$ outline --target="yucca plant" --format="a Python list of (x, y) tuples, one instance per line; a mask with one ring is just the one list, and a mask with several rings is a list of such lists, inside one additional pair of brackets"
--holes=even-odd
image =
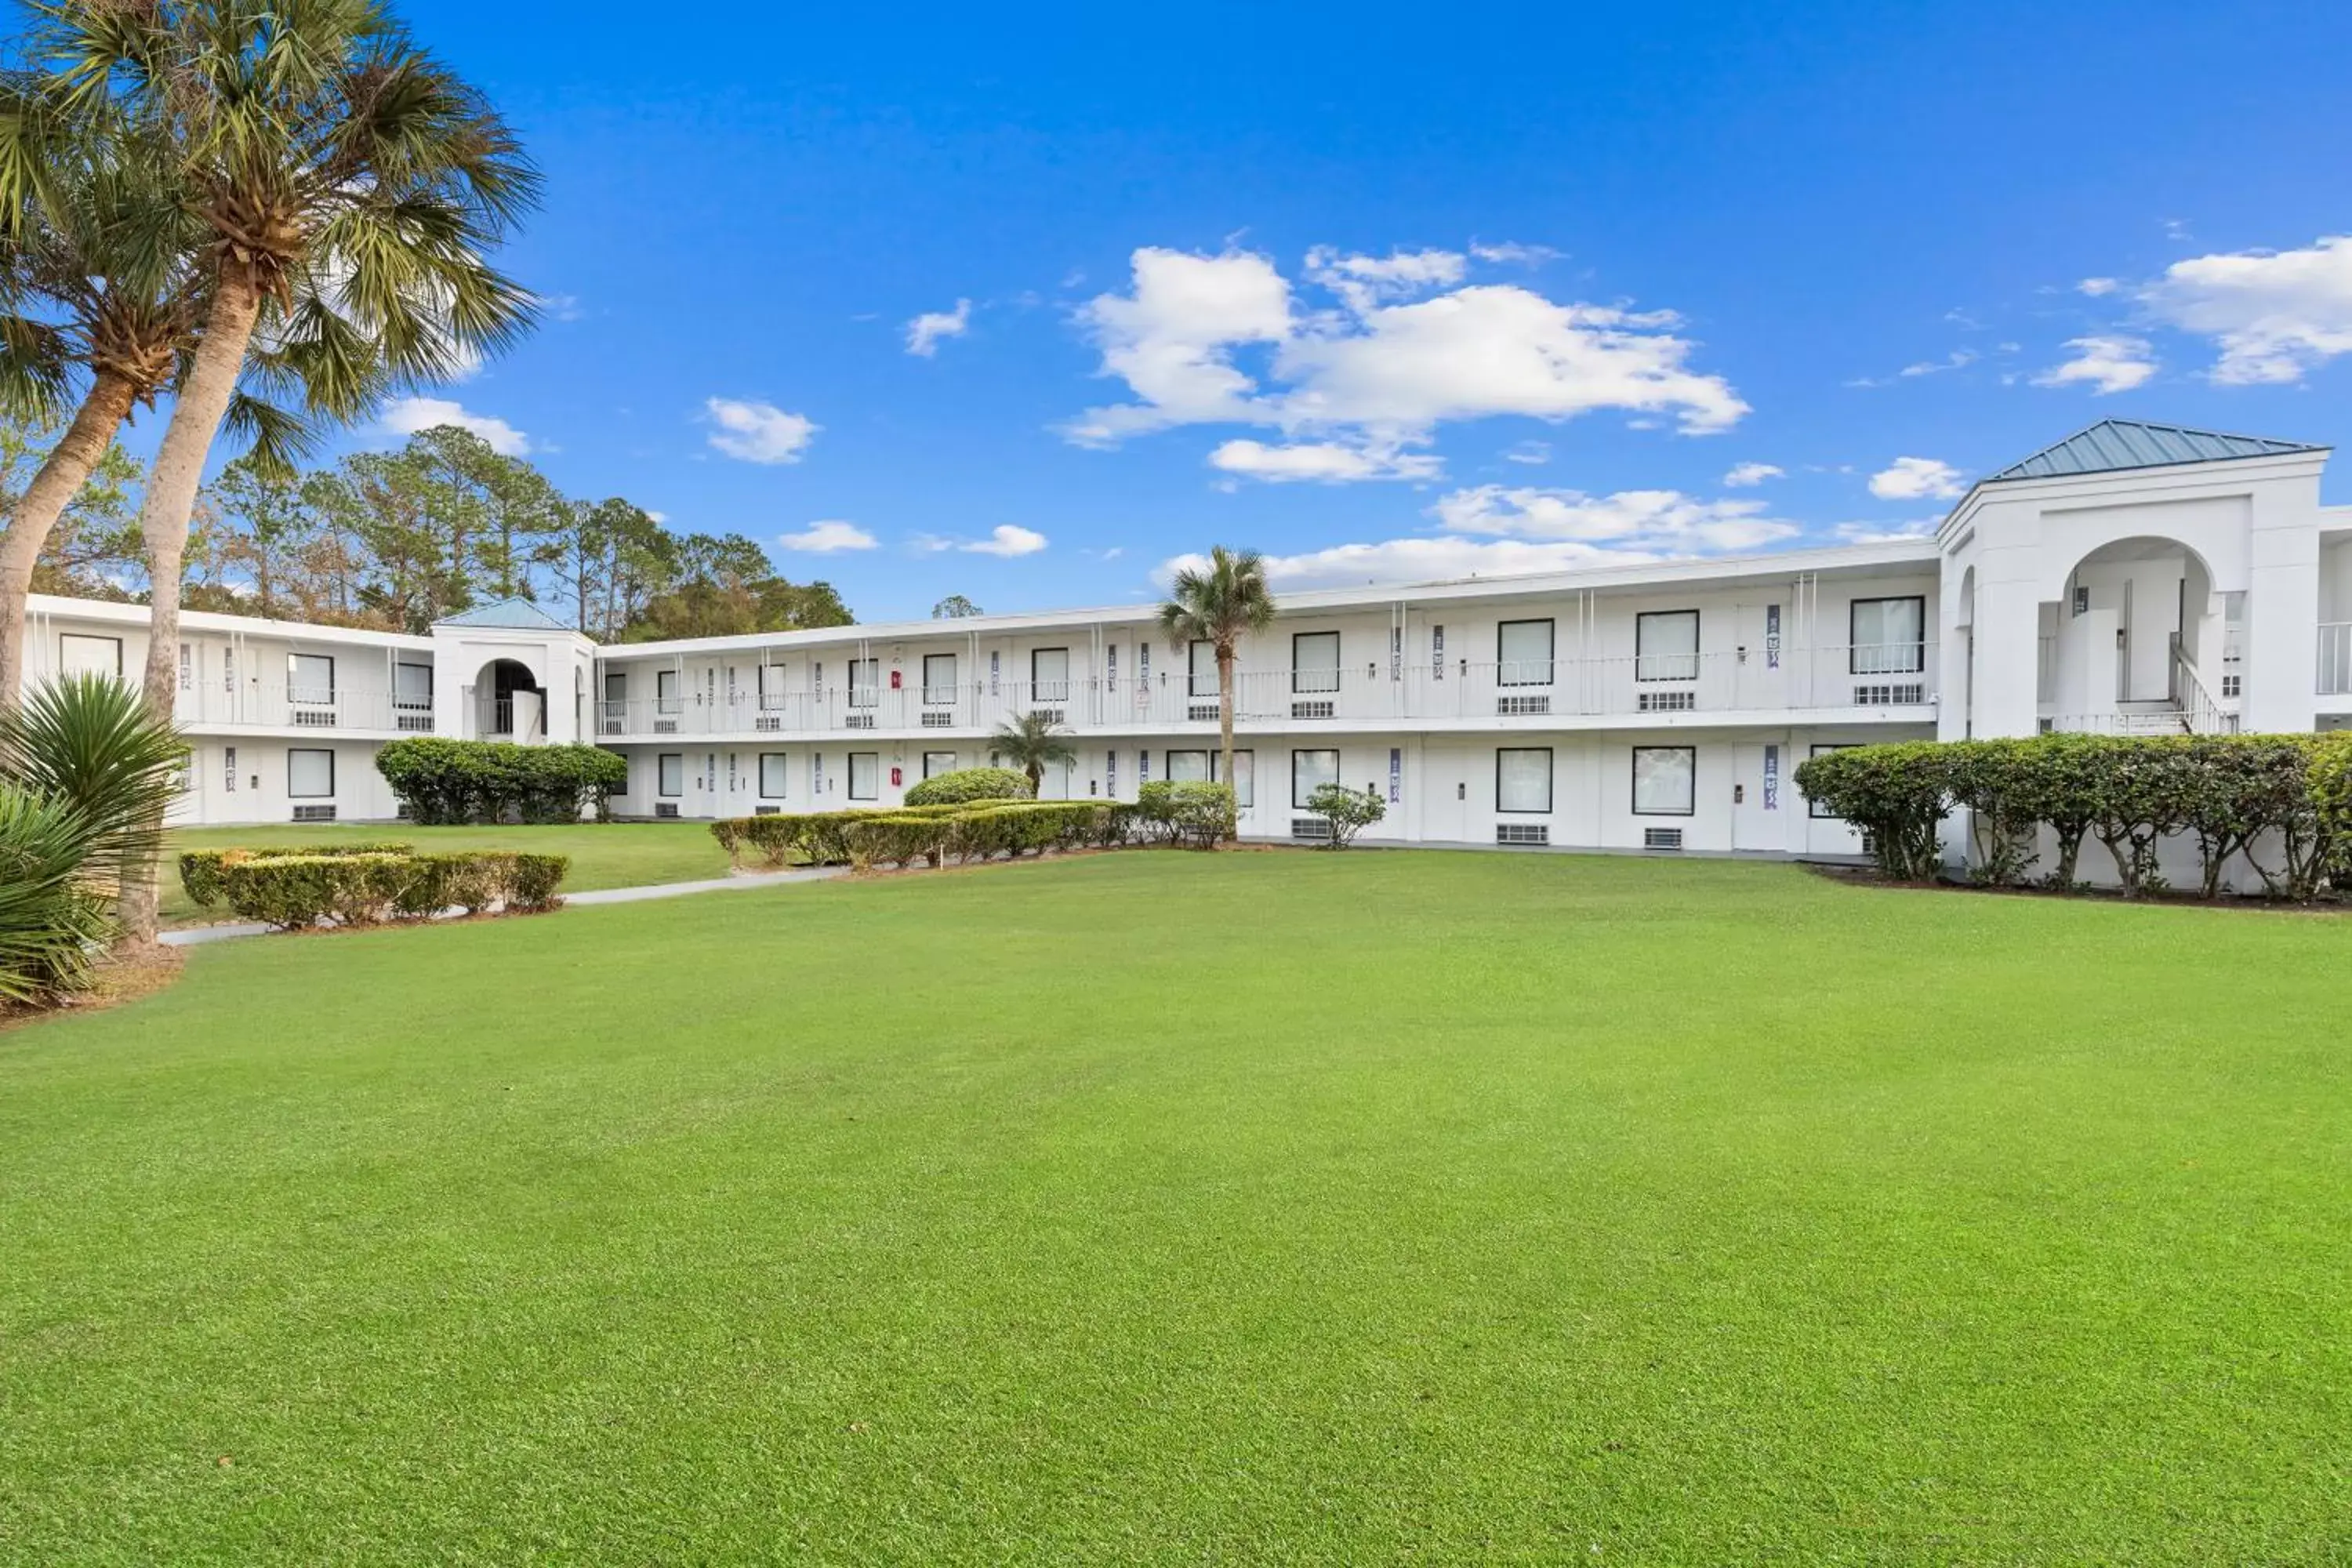
[(115, 930), (106, 898), (83, 875), (91, 839), (89, 823), (72, 805), (0, 782), (0, 1004), (39, 1004), (87, 986), (95, 960)]
[(114, 677), (87, 674), (47, 681), (30, 689), (20, 707), (0, 713), (0, 781), (71, 811), (82, 825), (84, 846), (81, 877), (86, 886), (117, 889), (125, 874), (152, 861), (160, 850), (163, 819), (177, 792), (188, 749), (174, 728), (152, 718), (137, 690)]

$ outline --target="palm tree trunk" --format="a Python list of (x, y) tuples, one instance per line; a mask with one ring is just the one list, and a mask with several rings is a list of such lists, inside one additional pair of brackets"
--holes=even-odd
[[(150, 571), (151, 622), (143, 694), (147, 710), (161, 724), (173, 721), (184, 555), (192, 513), (209, 453), (238, 384), (258, 313), (259, 297), (245, 269), (226, 262), (192, 366), (178, 391), (172, 416), (152, 466), (140, 517)], [(152, 942), (157, 923), (159, 862), (152, 859), (126, 874), (120, 909), (127, 941)]]
[(0, 710), (15, 707), (21, 699), (26, 656), (23, 646), (30, 581), (42, 549), (58, 519), (77, 498), (131, 411), (135, 390), (131, 381), (117, 374), (99, 373), (65, 433), (32, 479), (0, 541)]
[(1216, 649), (1220, 692), (1221, 779), (1227, 788), (1234, 791), (1237, 801), (1238, 794), (1234, 775), (1234, 650), (1231, 643), (1220, 643)]

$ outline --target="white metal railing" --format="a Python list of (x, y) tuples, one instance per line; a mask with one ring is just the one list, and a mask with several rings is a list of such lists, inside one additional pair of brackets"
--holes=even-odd
[(2179, 708), (2182, 724), (2189, 733), (2207, 734), (2235, 732), (2239, 723), (2238, 714), (2224, 710), (2210, 694), (2195, 664), (2188, 657), (2176, 634), (2170, 647), (2170, 666), (2174, 698)]
[(2318, 661), (2316, 691), (2322, 695), (2352, 695), (2352, 623), (2329, 623), (2318, 626)]

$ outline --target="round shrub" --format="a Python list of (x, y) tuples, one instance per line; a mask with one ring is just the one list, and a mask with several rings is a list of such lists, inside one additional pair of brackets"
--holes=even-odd
[(1029, 799), (1031, 793), (1025, 774), (1011, 769), (984, 767), (956, 770), (933, 776), (907, 788), (903, 803), (908, 806), (948, 805), (987, 800)]

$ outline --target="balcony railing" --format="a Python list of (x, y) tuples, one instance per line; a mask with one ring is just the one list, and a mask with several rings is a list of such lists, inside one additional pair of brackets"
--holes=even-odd
[[(1434, 720), (1525, 720), (1856, 708), (1923, 709), (1935, 700), (1935, 644), (1905, 643), (1784, 651), (1776, 658), (1759, 650), (1495, 663), (1462, 659), (1391, 673), (1385, 664), (1236, 672), (1234, 721), (1244, 727)], [(1074, 730), (1126, 731), (1218, 723), (1222, 704), (1213, 681), (1176, 671), (1139, 678), (982, 682), (907, 689), (864, 685), (760, 694), (610, 701), (598, 705), (598, 733), (605, 738), (731, 734), (817, 736), (859, 731), (984, 731), (1033, 712)]]
[(2318, 628), (2318, 652), (2317, 691), (2320, 695), (2352, 695), (2352, 623), (2322, 624)]

